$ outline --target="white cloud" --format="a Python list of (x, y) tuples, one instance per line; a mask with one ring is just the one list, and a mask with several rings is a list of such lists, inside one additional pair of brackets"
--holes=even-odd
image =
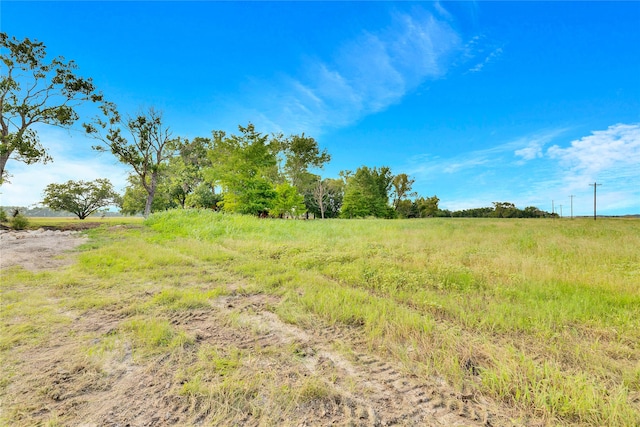
[(520, 139), (514, 142), (514, 145), (524, 145), (524, 147), (514, 151), (514, 155), (517, 157), (521, 157), (523, 161), (521, 161), (517, 164), (522, 164), (526, 161), (543, 157), (543, 147), (550, 142), (566, 131), (568, 129), (556, 129), (558, 130), (548, 131), (528, 136)]
[(396, 103), (408, 92), (414, 89), (426, 80), (438, 78), (446, 73), (451, 55), (460, 48), (460, 38), (450, 25), (426, 12), (411, 15), (400, 13), (394, 14), (392, 24), (386, 29), (373, 32), (364, 32), (354, 39), (344, 42), (330, 59), (315, 59), (307, 61), (299, 76), (278, 78), (276, 84), (268, 82), (256, 82), (250, 86), (250, 98), (245, 101), (245, 105), (253, 105), (242, 112), (241, 116), (263, 120), (276, 128), (268, 131), (300, 132), (304, 131), (317, 136), (325, 129), (347, 126), (367, 115), (381, 111)]
[[(542, 148), (567, 130), (562, 128), (539, 132), (534, 134), (512, 140), (489, 148), (467, 152), (448, 158), (431, 158), (427, 155), (421, 155), (413, 156), (409, 161), (411, 173), (426, 176), (434, 176), (434, 173), (456, 174), (465, 171), (470, 171), (480, 167), (484, 169), (490, 169), (494, 165), (499, 165), (503, 169), (511, 160), (511, 154), (526, 160), (542, 157)], [(514, 163), (518, 166), (524, 164), (521, 160)]]
[(547, 151), (548, 156), (553, 159), (557, 159), (563, 166), (569, 168), (569, 174), (577, 179), (593, 180), (601, 173), (623, 176), (640, 176), (640, 124), (616, 124), (603, 131), (594, 131), (591, 135), (572, 141), (570, 147), (562, 148), (557, 145), (550, 147)]
[(44, 188), (51, 183), (61, 183), (71, 180), (82, 180), (89, 181), (99, 178), (108, 178), (113, 184), (117, 191), (124, 191), (128, 169), (116, 161), (114, 157), (107, 153), (99, 154), (90, 148), (96, 143), (82, 134), (49, 127), (42, 127), (37, 130), (41, 141), (48, 149), (54, 160), (49, 163), (28, 165), (10, 160), (7, 164), (7, 169), (10, 175), (9, 183), (4, 183), (0, 188), (0, 205), (7, 206), (31, 206), (41, 201)]
[(436, 1), (434, 4), (434, 7), (437, 13), (447, 19), (452, 19), (452, 15), (443, 7), (440, 1)]

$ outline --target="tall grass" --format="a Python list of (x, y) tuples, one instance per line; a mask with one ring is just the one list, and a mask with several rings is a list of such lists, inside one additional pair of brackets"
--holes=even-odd
[[(519, 409), (525, 423), (529, 415), (553, 424), (640, 426), (640, 220), (538, 220), (466, 219), (284, 221), (191, 210), (181, 210), (152, 215), (143, 227), (102, 227), (88, 232), (92, 238), (82, 249), (75, 264), (56, 271), (33, 273), (14, 267), (3, 271), (0, 284), (2, 302), (0, 348), (3, 363), (0, 396), (6, 403), (21, 372), (20, 354), (47, 345), (48, 339), (69, 339), (67, 358), (106, 360), (115, 355), (125, 362), (130, 352), (140, 364), (162, 360), (180, 385), (176, 393), (201, 405), (221, 424), (243, 424), (248, 413), (264, 424), (275, 424), (282, 413), (294, 414), (297, 407), (313, 399), (331, 399), (333, 391), (323, 378), (309, 374), (291, 349), (267, 347), (256, 352), (203, 345), (177, 321), (207, 310), (222, 324), (235, 328), (234, 319), (208, 309), (215, 298), (230, 292), (279, 294), (279, 305), (270, 308), (284, 320), (310, 329), (322, 325), (347, 325), (371, 351), (401, 363), (407, 372), (426, 377), (438, 376), (467, 394), (482, 395)], [(26, 392), (0, 416), (8, 425), (36, 406)], [(83, 330), (71, 337), (67, 326), (88, 315), (113, 322), (97, 331)], [(340, 339), (335, 344), (346, 353), (359, 351)], [(59, 413), (59, 424), (66, 424), (68, 413)]]
[(196, 254), (194, 249), (183, 242), (195, 240), (222, 255), (223, 266), (263, 287), (264, 291), (284, 294), (288, 320), (303, 322), (305, 312), (320, 316), (327, 321), (355, 325), (364, 330), (371, 346), (399, 355), (409, 346), (415, 349), (409, 362), (420, 366), (425, 375), (441, 375), (459, 388), (479, 391), (528, 412), (563, 421), (601, 425), (636, 425), (640, 420), (638, 398), (640, 388), (640, 221), (619, 219), (587, 220), (503, 220), (481, 219), (281, 221), (195, 211), (180, 211), (154, 215), (145, 223), (187, 256)]

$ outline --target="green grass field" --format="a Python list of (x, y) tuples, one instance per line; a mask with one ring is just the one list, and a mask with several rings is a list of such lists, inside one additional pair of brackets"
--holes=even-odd
[[(82, 248), (77, 264), (58, 272), (31, 273), (16, 267), (2, 273), (2, 349), (8, 371), (2, 384), (5, 389), (16, 377), (19, 367), (11, 362), (16, 348), (35, 346), (68, 320), (59, 311), (117, 310), (131, 318), (119, 331), (131, 340), (140, 358), (189, 345), (193, 338), (173, 329), (168, 322), (152, 321), (169, 310), (200, 310), (212, 299), (229, 291), (219, 284), (231, 280), (242, 283), (242, 291), (279, 296), (274, 311), (280, 319), (303, 328), (311, 328), (316, 321), (350, 327), (362, 334), (367, 350), (403, 365), (405, 372), (425, 378), (440, 377), (462, 392), (486, 397), (518, 412), (523, 420), (533, 417), (551, 425), (609, 425), (632, 426), (640, 424), (640, 221), (635, 219), (516, 220), (496, 219), (354, 220), (297, 221), (269, 220), (192, 210), (155, 214), (141, 227), (109, 232), (105, 226), (88, 232), (94, 238)], [(216, 349), (225, 369), (234, 369), (247, 356), (232, 350)], [(114, 349), (115, 339), (85, 351), (95, 356)], [(192, 383), (185, 383), (184, 394), (199, 389)], [(180, 372), (200, 372), (197, 363)]]
[[(293, 322), (303, 322), (308, 311), (331, 321), (360, 325), (367, 331), (371, 345), (410, 359), (425, 374), (438, 373), (459, 387), (470, 386), (501, 400), (528, 410), (566, 420), (600, 425), (633, 424), (638, 421), (638, 407), (631, 404), (631, 395), (637, 400), (640, 381), (640, 223), (635, 220), (552, 220), (548, 221), (449, 219), (414, 221), (259, 221), (252, 218), (185, 212), (179, 216), (167, 214), (154, 217), (147, 224), (176, 242), (176, 249), (188, 239), (196, 239), (200, 245), (186, 247), (180, 252), (197, 253), (212, 244), (230, 259), (229, 267), (267, 289), (288, 294), (287, 302), (280, 312)], [(479, 384), (468, 374), (470, 364), (479, 375)], [(405, 354), (408, 347), (415, 349), (410, 355)]]
[(122, 225), (141, 224), (144, 218), (140, 217), (89, 217), (84, 220), (80, 220), (76, 217), (28, 217), (28, 229), (36, 229), (40, 227), (45, 227), (62, 229), (69, 228), (85, 228), (87, 224), (96, 225), (94, 224), (107, 225)]

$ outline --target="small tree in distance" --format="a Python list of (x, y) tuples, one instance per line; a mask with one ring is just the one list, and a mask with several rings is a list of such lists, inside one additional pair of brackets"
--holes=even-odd
[(274, 216), (282, 217), (288, 215), (294, 218), (299, 215), (307, 211), (304, 202), (304, 197), (298, 193), (297, 188), (285, 182), (276, 186), (276, 196), (270, 213)]
[(43, 204), (54, 210), (72, 212), (81, 220), (102, 208), (109, 206), (117, 206), (121, 204), (121, 197), (113, 188), (111, 182), (107, 179), (97, 179), (91, 182), (79, 181), (69, 181), (63, 184), (50, 184), (45, 188)]

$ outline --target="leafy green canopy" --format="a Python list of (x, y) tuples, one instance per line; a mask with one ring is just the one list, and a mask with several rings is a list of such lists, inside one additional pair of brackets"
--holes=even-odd
[(271, 212), (272, 215), (282, 217), (286, 215), (293, 217), (305, 212), (307, 210), (304, 202), (304, 197), (300, 194), (298, 192), (296, 188), (287, 182), (285, 182), (276, 186), (276, 195)]
[(229, 135), (221, 131), (213, 131), (213, 146), (208, 152), (210, 166), (204, 174), (204, 180), (222, 188), (223, 200), (219, 203), (225, 211), (244, 213), (263, 216), (269, 214), (277, 216), (302, 214), (307, 210), (303, 194), (310, 193), (318, 177), (309, 172), (310, 167), (320, 168), (331, 159), (326, 150), (321, 151), (313, 138), (303, 135), (293, 135), (286, 138), (280, 134), (268, 135), (257, 132), (253, 124), (249, 123), (246, 127), (239, 125), (239, 135)]
[(381, 218), (391, 218), (395, 216), (395, 212), (389, 204), (389, 194), (392, 185), (393, 175), (388, 167), (374, 168), (372, 169), (364, 166), (357, 169), (355, 174), (346, 178), (346, 187), (344, 195), (341, 216), (345, 218), (364, 217), (371, 216)]
[(239, 126), (240, 134), (228, 136), (222, 131), (214, 131), (213, 136), (213, 148), (207, 153), (212, 166), (205, 173), (208, 180), (223, 188), (224, 198), (220, 204), (224, 210), (234, 212), (257, 215), (266, 215), (272, 207), (276, 194), (272, 182), (277, 182), (282, 180), (277, 167), (277, 155), (281, 146), (281, 141), (278, 136), (270, 137), (257, 132), (253, 124), (249, 124), (245, 127)]
[(46, 48), (42, 42), (32, 41), (27, 38), (21, 41), (9, 37), (5, 32), (0, 32), (0, 59), (2, 70), (0, 76), (0, 186), (6, 177), (6, 163), (11, 159), (28, 164), (51, 161), (46, 149), (41, 143), (33, 126), (38, 123), (69, 128), (78, 118), (75, 108), (82, 102), (87, 101), (97, 102), (102, 101), (102, 95), (96, 91), (91, 79), (84, 79), (75, 74), (76, 64), (61, 57), (54, 58), (50, 62), (46, 60)]
[(82, 220), (102, 208), (113, 205), (116, 206), (121, 204), (121, 197), (113, 188), (111, 182), (107, 179), (96, 179), (95, 181), (89, 182), (71, 180), (63, 184), (49, 184), (44, 191), (44, 195), (43, 204), (54, 210), (71, 212), (78, 216)]

